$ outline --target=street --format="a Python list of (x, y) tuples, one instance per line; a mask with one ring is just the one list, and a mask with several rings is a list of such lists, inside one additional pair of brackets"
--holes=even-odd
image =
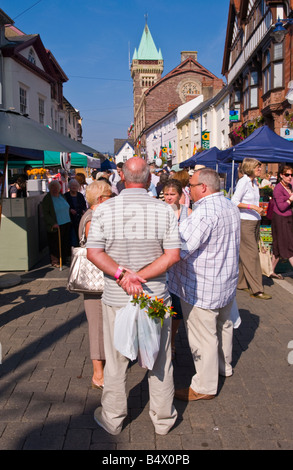
[[(17, 273), (23, 281), (15, 287), (0, 288), (0, 340), (2, 352), (2, 363), (0, 367), (0, 450), (102, 450), (107, 451), (164, 450), (172, 453), (196, 450), (293, 450), (293, 365), (289, 358), (288, 344), (293, 338), (293, 273), (286, 273), (285, 281), (265, 279), (265, 291), (274, 296), (270, 302), (251, 298), (246, 292), (236, 292), (242, 322), (234, 335), (233, 361), (234, 375), (226, 379), (220, 378), (218, 395), (213, 400), (187, 403), (174, 400), (179, 416), (176, 424), (167, 436), (156, 435), (148, 413), (148, 394), (147, 371), (139, 367), (136, 362), (130, 364), (127, 384), (129, 413), (122, 432), (117, 436), (110, 435), (96, 425), (93, 414), (101, 399), (101, 392), (90, 388), (92, 369), (89, 353), (87, 323), (83, 306), (83, 296), (72, 294), (66, 291), (68, 268), (61, 270), (53, 269), (47, 264), (40, 263), (33, 271)], [(175, 387), (188, 386), (194, 370), (183, 325), (181, 324), (176, 341), (176, 358), (174, 362)]]

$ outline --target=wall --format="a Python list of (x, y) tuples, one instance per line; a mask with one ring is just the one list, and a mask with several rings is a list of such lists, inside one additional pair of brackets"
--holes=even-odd
[(50, 84), (33, 73), (10, 58), (4, 58), (4, 86), (6, 101), (6, 108), (15, 108), (16, 112), (20, 112), (20, 103), (19, 92), (20, 84), (22, 84), (27, 91), (27, 99), (28, 113), (30, 118), (38, 122), (39, 122), (39, 96), (45, 101), (45, 118), (44, 125), (51, 125), (51, 89)]

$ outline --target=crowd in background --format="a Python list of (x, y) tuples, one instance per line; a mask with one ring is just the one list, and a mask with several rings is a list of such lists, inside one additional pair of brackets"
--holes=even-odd
[[(220, 190), (220, 179), (216, 172), (199, 165), (187, 170), (172, 171), (168, 167), (156, 168), (155, 164), (149, 164), (150, 175), (146, 189), (148, 197), (160, 200), (173, 208), (172, 214), (176, 217), (181, 238), (188, 246), (187, 255), (181, 247), (181, 260), (167, 270), (167, 283), (175, 313), (171, 323), (171, 347), (172, 359), (176, 358), (175, 339), (180, 321), (184, 319), (191, 346), (202, 347), (202, 339), (205, 335), (204, 330), (196, 332), (190, 321), (205, 322), (207, 312), (214, 311), (213, 303), (216, 299), (224, 304), (218, 310), (220, 324), (226, 339), (225, 361), (217, 362), (213, 353), (210, 366), (196, 364), (197, 374), (189, 388), (176, 391), (175, 397), (182, 400), (212, 399), (217, 392), (217, 370), (222, 367), (222, 374), (226, 376), (232, 375), (231, 360), (232, 337), (230, 331), (224, 331), (227, 325), (231, 328), (230, 314), (233, 302), (233, 296), (226, 299), (221, 299), (233, 287), (247, 292), (254, 298), (268, 300), (272, 297), (264, 292), (259, 253), (260, 226), (264, 211), (260, 204), (260, 190), (269, 186), (272, 191), (272, 212), (271, 221), (273, 238), (272, 253), (273, 265), (272, 278), (284, 279), (274, 271), (280, 258), (288, 259), (293, 268), (293, 194), (292, 190), (293, 172), (290, 166), (285, 165), (280, 168), (278, 174), (268, 173), (261, 179), (261, 163), (254, 158), (245, 158), (240, 167), (238, 181), (230, 202)], [(103, 171), (93, 170), (90, 178), (86, 178), (84, 173), (78, 172), (69, 176), (61, 171), (57, 179), (48, 173), (48, 193), (43, 197), (42, 206), (47, 232), (50, 257), (53, 268), (70, 263), (72, 247), (81, 246), (81, 233), (87, 239), (94, 212), (101, 203), (120, 194), (126, 188), (122, 164), (117, 164), (117, 169)], [(89, 326), (90, 354), (93, 365), (92, 387), (104, 390), (104, 375), (105, 357), (102, 315), (97, 295), (84, 295), (84, 304)], [(216, 283), (215, 272), (218, 268), (217, 262), (226, 263), (230, 248), (233, 247), (233, 259), (237, 266), (228, 265), (237, 283), (233, 286), (224, 283), (220, 293), (215, 290)], [(21, 174), (9, 188), (9, 197), (25, 197), (26, 176)], [(205, 286), (202, 290), (202, 305), (198, 305), (198, 288), (202, 273)], [(211, 235), (205, 240), (197, 240), (196, 232), (202, 232), (202, 226)], [(211, 351), (216, 351), (210, 335), (209, 345), (203, 352), (204, 357), (209, 357)], [(220, 213), (223, 217), (221, 232), (217, 233), (209, 225), (217, 226)], [(200, 205), (203, 214), (195, 216), (194, 208)], [(199, 259), (206, 257), (204, 264), (197, 265)], [(184, 265), (184, 256), (188, 256), (187, 266)], [(95, 420), (101, 425), (101, 415)], [(222, 275), (219, 268), (217, 283)], [(189, 261), (189, 274), (185, 277)], [(222, 250), (227, 243), (227, 253)]]

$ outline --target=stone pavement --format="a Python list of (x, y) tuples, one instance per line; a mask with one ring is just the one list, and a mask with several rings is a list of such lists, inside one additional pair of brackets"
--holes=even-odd
[[(2, 352), (2, 363), (0, 367), (0, 450), (78, 450), (131, 451), (136, 450), (182, 452), (196, 450), (293, 450), (293, 362), (289, 357), (288, 343), (293, 339), (293, 273), (288, 273), (284, 281), (272, 281), (266, 278), (266, 291), (272, 294), (274, 300), (264, 301), (251, 298), (247, 293), (238, 292), (237, 297), (242, 323), (235, 331), (233, 357), (234, 376), (226, 379), (220, 377), (219, 392), (214, 400), (186, 403), (174, 400), (179, 416), (176, 425), (167, 436), (156, 436), (148, 414), (148, 396), (147, 371), (139, 367), (137, 363), (130, 363), (127, 385), (129, 393), (129, 415), (120, 436), (112, 436), (97, 426), (93, 419), (93, 412), (100, 402), (101, 392), (90, 388), (92, 369), (89, 353), (87, 323), (84, 311), (82, 295), (74, 295), (65, 290), (68, 268), (61, 270), (51, 268), (45, 261), (28, 273), (18, 273), (22, 282), (16, 286), (0, 287), (0, 340)], [(177, 353), (174, 365), (174, 378), (177, 387), (188, 386), (194, 370), (183, 325), (181, 325), (177, 338)]]

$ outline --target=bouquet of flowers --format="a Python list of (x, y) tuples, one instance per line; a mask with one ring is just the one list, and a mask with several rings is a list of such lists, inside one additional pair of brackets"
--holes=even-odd
[(151, 319), (160, 319), (162, 327), (164, 319), (166, 313), (169, 313), (171, 317), (175, 313), (172, 311), (173, 307), (171, 306), (169, 307), (164, 305), (163, 299), (158, 299), (157, 296), (153, 299), (146, 294), (143, 293), (138, 296), (136, 294), (131, 302), (136, 305), (139, 304), (140, 308), (145, 310), (148, 315)]

